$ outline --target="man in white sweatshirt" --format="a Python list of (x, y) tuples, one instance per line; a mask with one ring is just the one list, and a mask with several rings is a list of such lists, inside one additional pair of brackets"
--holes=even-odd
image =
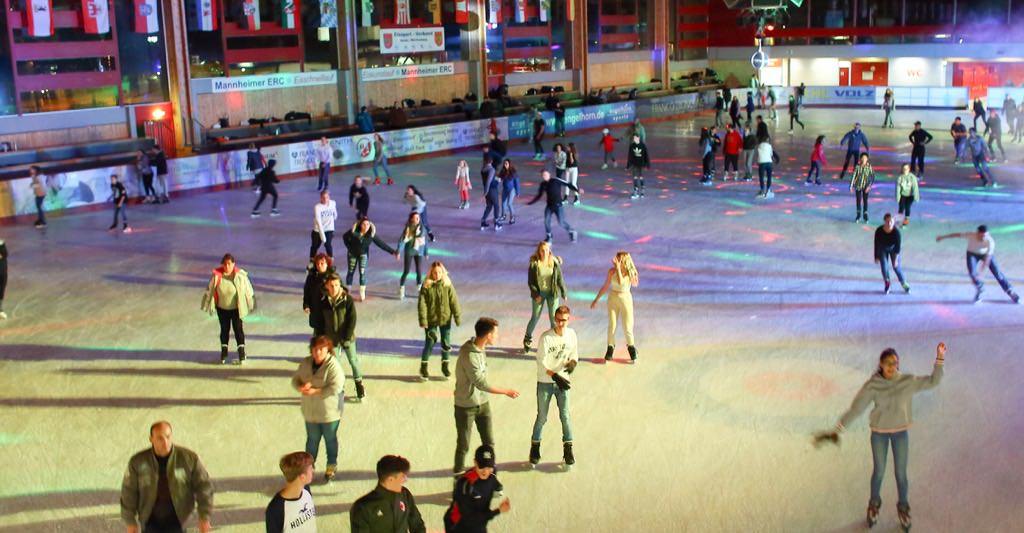
[(321, 191), (320, 196), (320, 200), (314, 207), (314, 222), (311, 234), (310, 261), (318, 252), (322, 243), (328, 256), (333, 258), (333, 251), (332, 242), (337, 214), (336, 202), (330, 198), (330, 193), (326, 189)]
[(551, 397), (555, 397), (562, 429), (563, 457), (565, 465), (570, 466), (575, 463), (572, 448), (572, 437), (569, 414), (569, 394), (570, 384), (568, 377), (575, 368), (579, 361), (577, 337), (575, 331), (567, 326), (571, 314), (569, 306), (561, 305), (555, 312), (554, 327), (544, 332), (540, 338), (537, 354), (538, 381), (537, 386), (537, 414), (533, 429), (529, 460), (532, 467), (540, 462), (540, 444), (543, 427), (546, 421)]

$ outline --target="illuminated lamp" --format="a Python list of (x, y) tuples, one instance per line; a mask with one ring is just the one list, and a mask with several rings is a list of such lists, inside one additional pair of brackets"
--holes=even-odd
[(161, 108), (156, 108), (152, 111), (151, 116), (152, 120), (159, 121), (163, 120), (166, 116), (166, 112)]

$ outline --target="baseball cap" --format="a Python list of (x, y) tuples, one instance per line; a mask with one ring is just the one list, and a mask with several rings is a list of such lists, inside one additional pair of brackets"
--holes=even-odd
[(482, 445), (475, 450), (475, 461), (480, 468), (495, 468), (495, 456), (493, 447), (489, 445)]

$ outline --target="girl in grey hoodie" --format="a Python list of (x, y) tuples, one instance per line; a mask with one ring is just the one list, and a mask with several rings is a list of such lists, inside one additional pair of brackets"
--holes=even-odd
[(917, 376), (899, 373), (899, 357), (894, 348), (887, 348), (881, 353), (878, 369), (859, 391), (848, 411), (842, 415), (834, 430), (820, 433), (815, 436), (816, 444), (826, 440), (838, 443), (840, 433), (872, 404), (873, 408), (869, 416), (873, 462), (873, 470), (871, 478), (871, 493), (867, 511), (867, 520), (869, 528), (876, 523), (881, 502), (880, 490), (890, 443), (892, 444), (898, 495), (897, 509), (900, 522), (904, 530), (909, 530), (911, 524), (906, 467), (909, 450), (908, 430), (912, 422), (912, 399), (914, 394), (937, 386), (943, 377), (943, 367), (946, 350), (945, 343), (938, 343), (936, 350), (936, 358), (931, 376)]

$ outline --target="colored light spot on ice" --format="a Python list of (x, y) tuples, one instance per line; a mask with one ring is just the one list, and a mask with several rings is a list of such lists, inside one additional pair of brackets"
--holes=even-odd
[(738, 207), (749, 208), (753, 206), (753, 204), (746, 202), (738, 200), (732, 199), (726, 199), (725, 202), (731, 205)]
[(634, 241), (635, 244), (644, 244), (651, 241), (653, 239), (653, 235), (647, 235), (645, 236), (640, 238)]
[(1024, 224), (1013, 224), (1015, 225), (1003, 226), (991, 229), (990, 228), (990, 233), (995, 234), (1006, 234), (1024, 231)]
[(156, 219), (164, 222), (168, 222), (176, 224), (193, 226), (214, 227), (220, 227), (226, 224), (219, 221), (197, 217), (179, 216), (161, 216)]
[(618, 240), (617, 237), (610, 234), (596, 231), (586, 231), (586, 230), (582, 233), (587, 236), (595, 239), (606, 240)]
[(657, 271), (661, 272), (680, 273), (686, 272), (683, 269), (675, 267), (665, 265), (651, 264), (641, 264), (640, 267), (644, 269)]
[(585, 301), (591, 301), (597, 296), (597, 292), (581, 291), (569, 291), (569, 298), (574, 300)]
[(458, 253), (441, 248), (434, 247), (430, 247), (429, 250), (430, 255), (434, 255), (442, 257), (458, 257)]
[(588, 212), (609, 216), (614, 216), (618, 213), (611, 209), (590, 205), (581, 203), (581, 204), (574, 206), (574, 208), (580, 210)]
[(725, 251), (711, 251), (710, 255), (717, 258), (730, 261), (741, 262), (757, 262), (762, 260), (765, 258), (751, 254), (747, 254)]
[(728, 210), (723, 213), (727, 216), (741, 216), (746, 214), (746, 211), (740, 210)]

